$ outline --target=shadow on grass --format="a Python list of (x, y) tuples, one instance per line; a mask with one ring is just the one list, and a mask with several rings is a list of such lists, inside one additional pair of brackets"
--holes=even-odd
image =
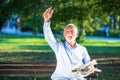
[(35, 62), (48, 61), (46, 62), (51, 61), (55, 61), (56, 60), (55, 55), (53, 52), (48, 52), (50, 53), (46, 52), (41, 52), (43, 53), (35, 52), (11, 52), (13, 53), (3, 52), (5, 53), (0, 53), (0, 62)]
[[(9, 49), (8, 52), (0, 52), (0, 61), (5, 62), (3, 61), (7, 62), (5, 61), (10, 62), (32, 62), (47, 61), (55, 61), (56, 59), (55, 60), (55, 55), (51, 48), (50, 49), (49, 45), (20, 45), (19, 48), (19, 52), (16, 50), (12, 50), (14, 51), (9, 52)], [(109, 46), (111, 47), (101, 46), (86, 46), (87, 49), (89, 54), (91, 57), (92, 58), (97, 58), (104, 57), (102, 58), (109, 57), (119, 57), (120, 55), (120, 47), (113, 47)]]

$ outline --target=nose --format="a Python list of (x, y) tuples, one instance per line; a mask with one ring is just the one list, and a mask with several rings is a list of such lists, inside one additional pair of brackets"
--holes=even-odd
[(69, 31), (70, 34), (74, 33), (72, 32), (74, 31)]

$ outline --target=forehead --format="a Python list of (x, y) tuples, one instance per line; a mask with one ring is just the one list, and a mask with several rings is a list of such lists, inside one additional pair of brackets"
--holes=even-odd
[(76, 32), (77, 28), (78, 27), (71, 25), (69, 25), (65, 27), (65, 30), (75, 30)]
[(71, 26), (66, 26), (66, 29), (73, 29), (75, 27)]
[(78, 28), (74, 25), (68, 25), (64, 28), (67, 29), (71, 29)]

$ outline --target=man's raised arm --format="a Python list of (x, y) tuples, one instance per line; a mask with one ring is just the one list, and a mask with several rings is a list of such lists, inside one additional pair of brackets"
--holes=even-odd
[(43, 30), (45, 39), (53, 50), (56, 52), (57, 52), (57, 51), (58, 47), (57, 49), (58, 45), (58, 41), (55, 39), (50, 27), (50, 18), (52, 17), (53, 11), (52, 7), (51, 7), (47, 9), (46, 9), (44, 13), (43, 12), (44, 21)]

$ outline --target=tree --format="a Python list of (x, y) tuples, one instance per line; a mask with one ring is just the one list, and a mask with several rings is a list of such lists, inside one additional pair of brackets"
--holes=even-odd
[[(0, 27), (1, 27), (3, 23), (9, 16), (9, 15), (13, 14), (17, 14), (21, 16), (22, 22), (25, 25), (30, 25), (34, 32), (35, 31), (42, 31), (43, 20), (42, 15), (44, 11), (46, 8), (52, 6), (55, 10), (52, 19), (54, 20), (52, 23), (53, 26), (57, 26), (52, 28), (55, 32), (56, 28), (58, 32), (60, 30), (58, 29), (63, 29), (65, 25), (69, 23), (73, 23), (79, 27), (81, 33), (85, 31), (89, 31), (94, 32), (94, 28), (95, 29), (99, 27), (101, 23), (108, 24), (109, 15), (113, 15), (117, 17), (120, 15), (120, 8), (119, 3), (120, 5), (120, 0), (34, 0), (0, 0), (0, 18), (1, 18), (0, 22)], [(95, 22), (96, 18), (98, 18), (102, 21), (100, 22)]]

